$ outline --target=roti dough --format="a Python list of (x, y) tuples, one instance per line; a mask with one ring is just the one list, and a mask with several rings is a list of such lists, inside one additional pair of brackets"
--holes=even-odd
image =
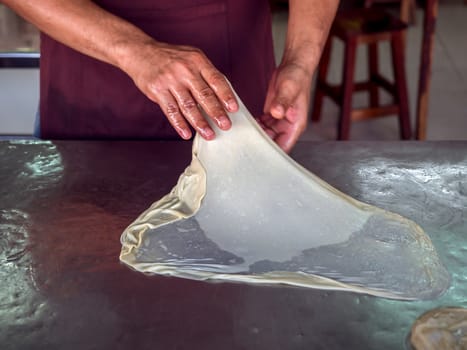
[(417, 224), (401, 216), (357, 201), (335, 189), (297, 163), (281, 150), (263, 131), (238, 98), (240, 106), (239, 111), (230, 115), (233, 127), (225, 133), (212, 124), (217, 136), (214, 141), (207, 141), (197, 135), (193, 143), (192, 162), (180, 177), (176, 186), (170, 193), (155, 203), (124, 231), (121, 237), (122, 248), (120, 260), (138, 271), (202, 280), (219, 280), (269, 284), (283, 284), (324, 289), (343, 290), (399, 299), (428, 299), (438, 297), (449, 285), (449, 275), (441, 263), (429, 238)]
[(410, 345), (416, 350), (432, 350), (445, 349), (458, 350), (467, 349), (467, 309), (459, 308), (440, 308), (428, 312), (421, 316), (413, 325), (410, 336)]

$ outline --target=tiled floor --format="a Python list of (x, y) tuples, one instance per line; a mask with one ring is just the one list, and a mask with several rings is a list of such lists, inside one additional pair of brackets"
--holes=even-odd
[[(432, 140), (467, 140), (467, 7), (462, 0), (441, 0), (437, 25), (433, 63), (431, 92), (429, 108), (427, 139)], [(409, 28), (407, 46), (407, 70), (412, 119), (415, 124), (415, 115), (421, 40), (422, 11), (418, 9), (416, 25)], [(373, 120), (352, 123), (351, 140), (398, 140), (398, 125), (396, 117), (387, 117)], [(317, 124), (310, 124), (302, 139), (307, 140), (331, 140), (336, 138), (336, 126), (338, 110), (332, 101), (326, 100), (321, 122)], [(276, 50), (276, 59), (280, 59), (287, 19), (287, 15), (283, 13), (276, 13), (274, 19), (274, 33), (277, 45)], [(331, 80), (338, 82), (341, 76), (342, 54), (342, 45), (337, 41), (329, 74)], [(382, 71), (391, 76), (389, 46), (384, 46), (380, 49), (381, 57)], [(358, 52), (357, 78), (361, 79), (366, 76), (366, 55), (363, 47)], [(354, 96), (354, 104), (365, 103), (368, 98), (363, 94)]]

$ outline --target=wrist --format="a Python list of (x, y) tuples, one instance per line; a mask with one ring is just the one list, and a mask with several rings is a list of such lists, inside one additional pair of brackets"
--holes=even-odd
[(131, 76), (133, 71), (137, 68), (137, 62), (155, 54), (158, 44), (153, 38), (143, 36), (139, 38), (132, 38), (128, 39), (124, 38), (117, 41), (113, 44), (114, 61), (114, 65)]
[(293, 65), (298, 67), (304, 70), (306, 74), (311, 76), (315, 70), (319, 62), (320, 56), (322, 50), (320, 46), (310, 41), (304, 41), (299, 44), (291, 45), (286, 45), (281, 63), (281, 65)]

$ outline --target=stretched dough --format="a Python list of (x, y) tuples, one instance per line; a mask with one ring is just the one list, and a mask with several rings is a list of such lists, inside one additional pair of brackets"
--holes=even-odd
[(267, 136), (240, 102), (239, 112), (230, 115), (233, 126), (227, 133), (215, 128), (217, 136), (215, 141), (206, 141), (197, 135), (194, 141), (192, 163), (185, 171), (172, 191), (154, 204), (131, 224), (121, 236), (122, 249), (120, 260), (138, 271), (202, 280), (224, 280), (271, 284), (282, 284), (334, 290), (344, 290), (398, 299), (420, 299), (435, 298), (449, 286), (449, 275), (442, 265), (430, 240), (420, 227), (413, 222), (400, 216), (357, 201), (333, 188), (292, 160)]

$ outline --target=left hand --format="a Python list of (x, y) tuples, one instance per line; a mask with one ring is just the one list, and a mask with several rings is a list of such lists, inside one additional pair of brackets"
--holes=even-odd
[(310, 99), (311, 85), (312, 74), (305, 68), (295, 63), (283, 63), (275, 71), (270, 82), (264, 107), (264, 115), (258, 118), (258, 121), (268, 135), (286, 152), (290, 152), (300, 136), (306, 129)]

